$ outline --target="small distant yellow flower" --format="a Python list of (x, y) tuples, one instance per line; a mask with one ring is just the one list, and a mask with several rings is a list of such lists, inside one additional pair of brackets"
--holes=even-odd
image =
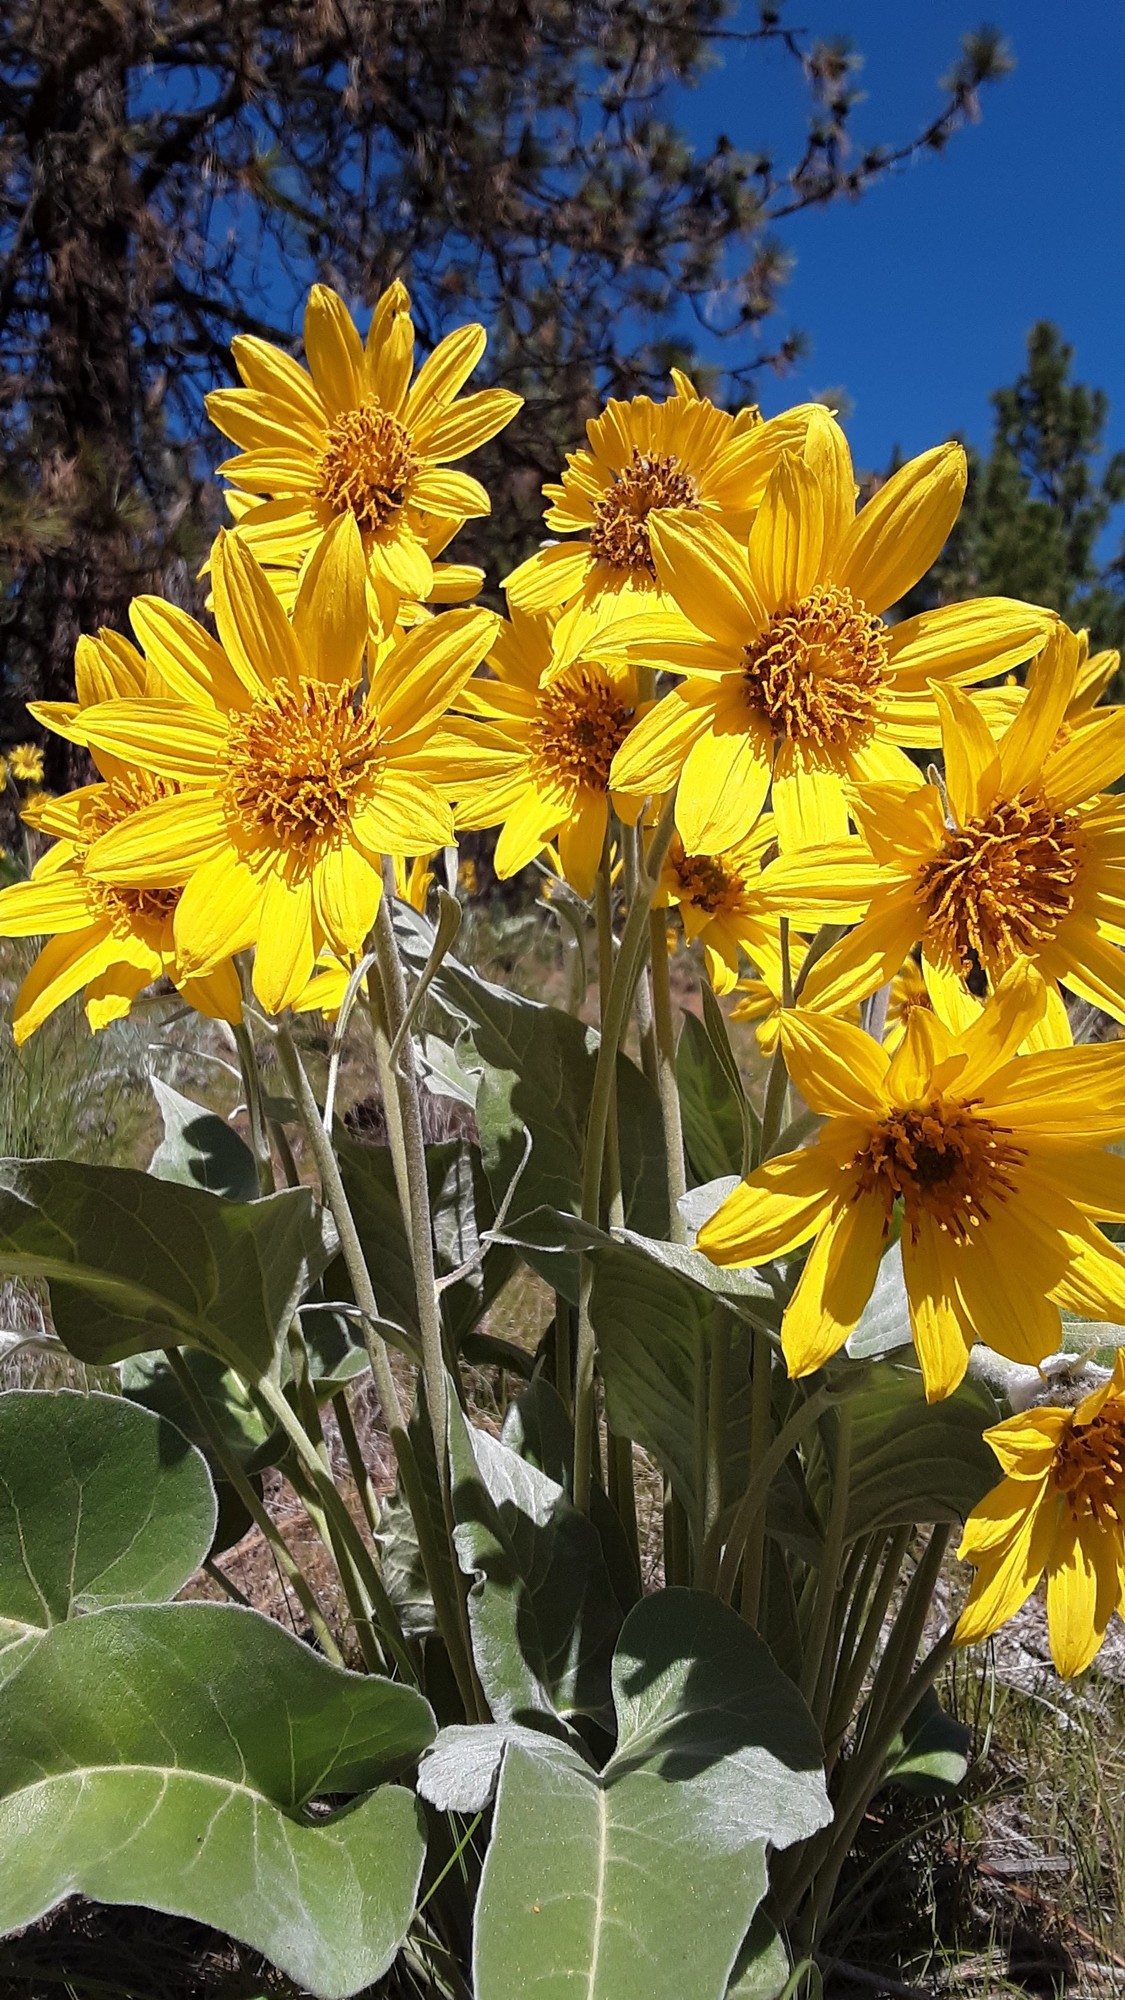
[(584, 539), (546, 543), (504, 580), (511, 605), (528, 612), (558, 609), (581, 595), (588, 601), (605, 592), (650, 595), (660, 590), (650, 540), (650, 526), (669, 510), (696, 510), (744, 535), (782, 449), (800, 447), (812, 405), (799, 406), (765, 422), (754, 405), (731, 416), (700, 396), (684, 373), (673, 369), (674, 395), (659, 403), (644, 395), (629, 401), (611, 400), (602, 414), (587, 423), (588, 447), (569, 454), (561, 482), (543, 488), (550, 503), (544, 522), (553, 533)]
[(37, 785), (42, 783), (44, 775), (44, 758), (42, 748), (29, 742), (12, 747), (8, 755), (8, 768), (12, 776), (20, 782)]
[(902, 466), (858, 513), (851, 456), (840, 427), (822, 409), (811, 414), (801, 452), (784, 452), (771, 475), (747, 541), (737, 540), (711, 518), (682, 509), (654, 518), (648, 529), (658, 578), (679, 609), (663, 626), (659, 609), (628, 647), (634, 661), (685, 675), (636, 730), (614, 760), (613, 787), (632, 795), (665, 794), (678, 784), (675, 824), (690, 852), (716, 853), (745, 836), (770, 794), (782, 851), (847, 836), (849, 786), (866, 782), (914, 783), (918, 774), (904, 751), (940, 740), (932, 683), (979, 682), (1039, 651), (1053, 620), (1037, 608), (996, 597), (939, 608), (891, 625), (883, 615), (931, 565), (958, 515), (966, 482), (965, 454), (956, 443), (939, 447)]
[(937, 691), (943, 717), (947, 801), (935, 784), (903, 789), (881, 784), (857, 788), (852, 809), (865, 839), (824, 844), (778, 860), (764, 876), (762, 899), (779, 912), (798, 906), (809, 923), (857, 913), (863, 920), (812, 969), (806, 989), (809, 1004), (833, 1011), (861, 999), (893, 977), (906, 954), (920, 944), (925, 981), (949, 1018), (971, 1020), (980, 1007), (966, 985), (976, 975), (994, 983), (1019, 955), (1030, 959), (1052, 986), (1052, 1011), (1063, 1013), (1057, 982), (1125, 1022), (1125, 801), (1103, 790), (1125, 773), (1125, 709), (1105, 710), (1059, 740), (1059, 727), (1076, 685), (1080, 651), (1075, 637), (1059, 625), (1039, 662), (1028, 695), (997, 743), (972, 700), (955, 688)]
[(1017, 1613), (1045, 1574), (1049, 1638), (1055, 1666), (1065, 1678), (1084, 1671), (1098, 1651), (1115, 1610), (1125, 1617), (1125, 1349), (1119, 1349), (1112, 1378), (1073, 1409), (1040, 1405), (984, 1432), (1006, 1476), (969, 1515), (959, 1553), (977, 1572), (955, 1634), (959, 1645), (984, 1640)]
[(359, 531), (347, 515), (325, 537), (307, 570), (291, 624), (249, 551), (236, 535), (219, 539), (214, 556), (215, 613), (221, 644), (181, 615), (170, 638), (157, 626), (148, 635), (159, 664), (182, 698), (173, 702), (107, 702), (81, 717), (86, 741), (163, 779), (207, 786), (162, 800), (99, 842), (87, 865), (104, 881), (141, 887), (183, 889), (174, 921), (177, 946), (186, 964), (203, 974), (228, 955), (255, 946), (254, 991), (271, 1014), (294, 1004), (324, 951), (345, 959), (362, 949), (380, 900), (382, 855), (418, 855), (453, 841), (452, 816), (437, 787), (450, 765), (433, 739), (445, 710), (486, 652), (499, 621), (482, 611), (447, 611), (402, 636), (369, 636), (365, 571)]
[(502, 628), (488, 660), (494, 679), (472, 681), (458, 703), (471, 713), (450, 719), (449, 732), (459, 740), (461, 781), (449, 780), (456, 797), (458, 826), (468, 829), (501, 826), (493, 863), (500, 880), (516, 874), (555, 841), (564, 877), (581, 897), (591, 896), (609, 822), (610, 770), (614, 754), (647, 706), (640, 698), (636, 673), (606, 634), (613, 609), (604, 604), (574, 608), (558, 621), (551, 613), (532, 618), (518, 612)]
[(677, 907), (687, 942), (702, 941), (708, 977), (717, 994), (732, 991), (738, 975), (740, 951), (758, 963), (780, 961), (779, 924), (773, 909), (759, 905), (758, 896), (763, 857), (776, 838), (772, 819), (766, 815), (747, 839), (717, 855), (688, 854), (678, 836), (672, 839), (655, 900), (658, 907)]
[(304, 340), (308, 372), (283, 351), (256, 337), (238, 336), (232, 348), (244, 388), (216, 391), (207, 398), (208, 414), (241, 451), (219, 470), (256, 503), (241, 510), (237, 530), (262, 563), (286, 568), (308, 556), (335, 521), (348, 514), (361, 533), (369, 574), (377, 587), (387, 585), (402, 598), (425, 600), (434, 592), (434, 568), (428, 540), (435, 520), (455, 526), (491, 510), (480, 482), (448, 467), (496, 435), (521, 408), (522, 398), (498, 387), (456, 400), (487, 345), (484, 327), (468, 325), (441, 340), (413, 380), (414, 332), (407, 290), (397, 281), (379, 298), (364, 345), (344, 302), (326, 285), (312, 287), (305, 315)]
[(913, 1335), (930, 1400), (956, 1389), (976, 1339), (1022, 1363), (1036, 1364), (1060, 1345), (1060, 1305), (1085, 1317), (1125, 1323), (1125, 1254), (1096, 1228), (1099, 1220), (1125, 1219), (1125, 1159), (1104, 1149), (1125, 1137), (1125, 1042), (1019, 1053), (1047, 1005), (1044, 981), (1022, 960), (1006, 975), (973, 1024), (955, 1035), (934, 1012), (915, 1008), (895, 1056), (847, 1022), (799, 1007), (782, 1014), (781, 1039), (789, 1072), (810, 1108), (827, 1120), (812, 1146), (769, 1161), (733, 1192), (699, 1234), (699, 1248), (720, 1265), (757, 1265), (814, 1242), (782, 1323), (782, 1342), (791, 1375), (804, 1375), (823, 1365), (848, 1339), (870, 1295), (896, 1206), (901, 1201), (903, 1258)]
[(476, 862), (472, 857), (465, 857), (460, 862), (458, 868), (458, 884), (466, 896), (473, 897), (479, 893), (479, 873)]

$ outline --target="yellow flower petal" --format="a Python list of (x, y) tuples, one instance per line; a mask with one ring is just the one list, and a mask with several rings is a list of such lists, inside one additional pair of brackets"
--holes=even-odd
[(689, 681), (675, 685), (631, 731), (614, 758), (610, 781), (612, 791), (642, 796), (670, 792), (676, 784), (691, 748), (713, 727), (718, 697), (711, 683)]
[(245, 387), (266, 397), (275, 398), (303, 418), (305, 426), (315, 433), (326, 426), (327, 417), (323, 402), (306, 370), (292, 357), (258, 336), (236, 335), (231, 344), (234, 361)]
[(85, 866), (94, 879), (141, 886), (171, 887), (180, 886), (227, 846), (228, 836), (222, 804), (208, 791), (180, 793), (143, 808), (125, 818), (92, 845)]
[(303, 654), (293, 630), (265, 574), (238, 533), (220, 533), (212, 551), (212, 568), (215, 616), (222, 645), (235, 672), (252, 695), (282, 679), (296, 689), (305, 670)]
[(990, 1636), (1020, 1610), (1042, 1576), (1050, 1552), (1051, 1530), (1050, 1512), (1033, 1498), (1013, 1520), (1009, 1515), (1008, 1482), (1004, 1482), (970, 1514), (962, 1550), (975, 1558), (974, 1523), (988, 1526), (990, 1513), (999, 1508), (1010, 1529), (1005, 1539), (994, 1548), (981, 1547), (982, 1560), (955, 1632), (957, 1645), (974, 1644)]
[(941, 1400), (956, 1391), (966, 1372), (973, 1334), (966, 1328), (948, 1259), (949, 1238), (928, 1215), (921, 1215), (915, 1231), (905, 1228), (902, 1237), (903, 1266), (909, 1303), (912, 1333), (929, 1403)]
[(354, 516), (345, 513), (334, 523), (315, 548), (303, 576), (293, 610), (292, 626), (303, 656), (304, 671), (309, 678), (344, 686), (356, 686), (367, 637), (367, 574), (361, 535)]
[(567, 603), (581, 590), (592, 567), (592, 558), (588, 544), (556, 543), (545, 545), (513, 570), (503, 580), (503, 586), (512, 606), (528, 613), (542, 612)]
[(204, 975), (214, 972), (221, 962), (244, 950), (254, 942), (262, 900), (262, 884), (242, 858), (228, 846), (202, 865), (190, 878), (178, 903), (174, 921), (174, 938), (178, 961), (184, 976)]
[(389, 740), (432, 727), (462, 690), (493, 645), (499, 624), (496, 615), (482, 609), (455, 610), (415, 628), (408, 636), (391, 647), (373, 675), (373, 690), (382, 724)]
[[(695, 740), (685, 760), (676, 803), (676, 824), (687, 851), (703, 855), (718, 853), (749, 835), (764, 806), (770, 780), (770, 741), (763, 727), (748, 715), (736, 727), (724, 726), (723, 718)], [(621, 782), (616, 760), (612, 777), (615, 786)]]
[(413, 477), (410, 498), (414, 504), (431, 512), (460, 519), (482, 517), (491, 513), (491, 503), (485, 488), (470, 475), (440, 466), (428, 466)]
[(316, 284), (311, 288), (304, 318), (304, 345), (314, 384), (330, 418), (357, 406), (361, 400), (363, 373), (363, 350), (357, 330), (344, 302), (332, 289), (322, 284)]
[(1008, 1064), (1031, 1030), (1042, 1017), (1046, 1004), (1046, 989), (1040, 974), (1026, 961), (1020, 961), (1001, 980), (974, 1024), (964, 1031), (961, 1043), (967, 1059), (957, 1078), (957, 1093), (964, 1098), (974, 1097), (994, 1074)]
[(1052, 1655), (1056, 1669), (1064, 1679), (1084, 1671), (1100, 1648), (1110, 1616), (1116, 1607), (1116, 1590), (1111, 1593), (1110, 1584), (1116, 1579), (1108, 1563), (1100, 1559), (1093, 1533), (1087, 1532), (1063, 1515), (1047, 1564), (1047, 1622)]
[(558, 830), (558, 846), (563, 875), (578, 895), (588, 900), (593, 894), (597, 869), (602, 857), (608, 820), (608, 802), (604, 793), (583, 790), (577, 809)]
[(968, 682), (986, 672), (991, 676), (1013, 670), (1038, 652), (1055, 621), (1055, 615), (1037, 606), (1004, 597), (985, 597), (929, 610), (892, 626), (887, 639), (895, 686), (921, 693), (931, 680), (952, 674)]
[(697, 1247), (719, 1266), (743, 1266), (763, 1263), (792, 1251), (814, 1234), (848, 1190), (837, 1161), (816, 1144), (768, 1161), (733, 1191), (698, 1233)]
[[(244, 706), (244, 691), (221, 648), (204, 628), (179, 607), (155, 596), (145, 595), (133, 599), (129, 612), (131, 625), (147, 657), (174, 694), (199, 707), (226, 708)], [(121, 697), (126, 691), (119, 686), (114, 692)], [(131, 691), (137, 696), (144, 692), (139, 687)]]
[(909, 461), (890, 477), (857, 516), (838, 553), (835, 568), (837, 582), (852, 592), (870, 611), (878, 613), (897, 602), (930, 567), (941, 550), (961, 507), (967, 479), (966, 457), (962, 446), (948, 443)]
[(909, 888), (881, 889), (873, 899), (868, 913), (858, 926), (813, 965), (801, 991), (806, 1006), (835, 1014), (846, 1010), (892, 979), (917, 939), (918, 915)]
[(847, 1022), (800, 1007), (784, 1011), (781, 1023), (781, 1043), (790, 1075), (811, 1109), (827, 1116), (879, 1120), (888, 1106), (886, 1080), (889, 1061), (886, 1051), (860, 1029)]
[(380, 297), (371, 321), (365, 346), (363, 369), (365, 386), (372, 397), (385, 410), (397, 416), (401, 411), (412, 375), (414, 348), (414, 331), (407, 288), (397, 279)]
[(796, 456), (787, 454), (780, 459), (770, 479), (749, 535), (750, 572), (761, 600), (769, 612), (784, 611), (804, 598), (819, 575), (825, 540), (824, 503), (816, 474)]
[(451, 403), (479, 362), (486, 345), (486, 330), (478, 324), (471, 324), (445, 336), (419, 371), (408, 396), (405, 408), (405, 423), (410, 430), (436, 415)]
[(323, 445), (323, 430), (314, 417), (302, 414), (289, 404), (282, 404), (276, 397), (247, 389), (224, 389), (211, 392), (204, 398), (208, 417), (227, 438), (246, 450), (274, 450), (285, 453), (304, 445), (310, 464)]
[(417, 448), (434, 461), (452, 461), (468, 454), (491, 439), (511, 421), (523, 406), (523, 398), (504, 389), (492, 388), (461, 398), (448, 409), (432, 411), (429, 417), (414, 426), (413, 435)]
[(243, 1019), (242, 992), (237, 970), (232, 961), (228, 960), (211, 974), (185, 978), (177, 976), (176, 983), (183, 998), (198, 1012), (208, 1018), (239, 1025)]
[(660, 582), (691, 621), (703, 633), (738, 652), (763, 629), (767, 615), (753, 583), (746, 553), (720, 524), (687, 510), (670, 510), (653, 515), (649, 524), (649, 539)]
[(114, 936), (106, 919), (80, 932), (51, 938), (40, 953), (21, 986), (12, 1008), (12, 1029), (16, 1045), (21, 1046), (55, 1010), (122, 957), (120, 942)]
[(227, 743), (227, 723), (214, 711), (172, 700), (116, 701), (100, 704), (84, 712), (87, 739), (95, 749), (107, 751), (123, 760), (168, 777), (191, 782), (214, 782)]
[(289, 873), (279, 868), (266, 875), (256, 938), (253, 978), (254, 989), (263, 1007), (271, 1014), (280, 1014), (298, 998), (311, 977), (316, 957), (313, 936), (313, 894), (311, 877), (304, 871)]
[(0, 936), (25, 937), (82, 931), (91, 925), (91, 907), (79, 874), (67, 872), (17, 883), (0, 890)]
[(1075, 689), (1078, 660), (1078, 641), (1061, 623), (1056, 627), (1038, 661), (1036, 673), (1026, 698), (1000, 743), (1001, 783), (1011, 797), (1026, 789), (1037, 789), (1042, 781), (1044, 763), (1056, 739)]
[(384, 771), (374, 797), (352, 821), (352, 836), (366, 854), (410, 855), (433, 852), (454, 842), (453, 817), (449, 807), (434, 787), (419, 776), (388, 766)]
[(1065, 808), (1075, 805), (1108, 788), (1125, 772), (1125, 707), (1097, 713), (1071, 729), (1064, 741), (1048, 755), (1042, 773), (1044, 793), (1053, 803)]
[(954, 819), (960, 825), (987, 814), (999, 789), (1001, 766), (999, 749), (989, 731), (983, 715), (970, 696), (954, 686), (943, 687), (934, 682), (932, 690), (941, 718), (946, 783)]
[(782, 1322), (782, 1346), (790, 1377), (799, 1377), (819, 1369), (847, 1341), (871, 1295), (885, 1243), (885, 1218), (880, 1200), (862, 1194), (840, 1204), (817, 1236)]
[(345, 844), (328, 852), (314, 868), (313, 879), (314, 907), (318, 921), (330, 946), (340, 953), (348, 954), (360, 952), (375, 920), (381, 894), (381, 876), (369, 858), (351, 845)]
[[(1008, 1481), (1014, 1484), (1029, 1480), (1041, 1481), (1051, 1463), (1056, 1445), (1071, 1419), (1071, 1411), (1053, 1406), (1039, 1406), (1012, 1416), (986, 1430), (984, 1435)], [(1026, 1492), (1022, 1499), (1014, 1490), (1011, 1505), (1023, 1507), (1027, 1505)]]
[(824, 760), (823, 752), (786, 738), (779, 744), (773, 762), (771, 807), (776, 820), (779, 844), (784, 851), (845, 840), (848, 832), (848, 809), (840, 773)]

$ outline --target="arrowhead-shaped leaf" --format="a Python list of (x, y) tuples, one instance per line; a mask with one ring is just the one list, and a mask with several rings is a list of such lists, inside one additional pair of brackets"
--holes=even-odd
[(148, 1172), (165, 1181), (201, 1188), (235, 1201), (254, 1201), (260, 1192), (255, 1158), (238, 1133), (220, 1117), (153, 1076), (149, 1079), (163, 1119), (164, 1137), (152, 1156)]
[(109, 1604), (156, 1603), (172, 1597), (187, 1583), (210, 1549), (216, 1521), (215, 1495), (204, 1459), (171, 1424), (119, 1397), (63, 1391), (44, 1393), (12, 1391), (0, 1396), (0, 1619), (42, 1629)]
[(781, 1675), (764, 1643), (728, 1608), (702, 1593), (670, 1589), (648, 1597), (631, 1612), (622, 1630), (612, 1670), (619, 1746), (600, 1778), (562, 1744), (513, 1742), (505, 1753), (493, 1829), (478, 1901), (474, 1959), (477, 2000), (502, 2000), (531, 1991), (547, 2000), (684, 2000), (724, 2000), (735, 1960), (766, 1886), (766, 1851), (814, 1833), (830, 1816), (816, 1729), (796, 1689)]
[(608, 1659), (622, 1618), (593, 1524), (574, 1508), (561, 1486), (486, 1432), (468, 1425), (454, 1402), (449, 1423), (455, 1546), (462, 1572), (472, 1579), (469, 1608), (475, 1662), (490, 1706), (497, 1720), (524, 1720), (537, 1714), (601, 1714), (608, 1708)]
[(0, 1271), (49, 1280), (55, 1329), (70, 1351), (87, 1363), (108, 1363), (160, 1346), (197, 1346), (254, 1379), (273, 1371), (280, 1336), (327, 1255), (322, 1218), (308, 1190), (289, 1190), (253, 1203), (233, 1204), (201, 1190), (168, 1184), (142, 1172), (61, 1161), (0, 1161)]
[[(194, 1603), (102, 1612), (55, 1627), (22, 1653), (17, 1669), (0, 1688), (0, 1932), (23, 1927), (72, 1894), (166, 1910), (215, 1926), (260, 1951), (321, 2000), (352, 1994), (379, 1977), (394, 1958), (411, 1920), (424, 1853), (420, 1808), (410, 1791), (380, 1782), (414, 1763), (434, 1732), (426, 1702), (406, 1687), (337, 1670), (270, 1621), (236, 1607)], [(340, 1794), (369, 1794), (340, 1809), (309, 1814), (309, 1801)]]

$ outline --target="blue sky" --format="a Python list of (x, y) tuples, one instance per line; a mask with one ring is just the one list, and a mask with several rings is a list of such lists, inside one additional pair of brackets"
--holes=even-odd
[[(858, 463), (880, 467), (896, 445), (909, 455), (955, 432), (986, 445), (991, 432), (989, 393), (1018, 374), (1028, 329), (1040, 317), (1055, 320), (1074, 347), (1078, 378), (1107, 390), (1113, 404), (1110, 444), (1125, 445), (1125, 182), (1121, 162), (1121, 96), (1125, 75), (1125, 6), (1118, 0), (995, 0), (990, 16), (1014, 46), (1017, 70), (983, 94), (983, 122), (958, 134), (942, 157), (925, 156), (857, 202), (795, 217), (784, 225), (784, 241), (797, 260), (776, 324), (795, 323), (810, 335), (810, 354), (784, 382), (762, 381), (765, 409), (840, 385), (855, 405), (847, 424)], [(867, 59), (861, 82), (868, 99), (853, 115), (859, 141), (895, 143), (921, 128), (941, 104), (936, 80), (952, 63), (962, 33), (981, 24), (972, 0), (789, 0), (785, 19), (821, 35), (848, 34)], [(735, 145), (753, 149), (789, 138), (798, 96), (784, 56), (736, 52), (676, 107), (699, 144), (724, 130)]]

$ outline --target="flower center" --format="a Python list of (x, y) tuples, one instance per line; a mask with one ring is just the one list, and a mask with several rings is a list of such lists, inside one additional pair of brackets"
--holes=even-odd
[(1098, 1525), (1125, 1528), (1125, 1401), (1114, 1396), (1088, 1425), (1072, 1425), (1064, 1432), (1056, 1448), (1052, 1470), (1053, 1481), (1075, 1517), (1092, 1516)]
[(790, 609), (776, 614), (760, 637), (743, 650), (745, 699), (774, 735), (839, 749), (856, 745), (871, 736), (887, 664), (886, 629), (881, 619), (867, 612), (844, 587), (820, 583)]
[(302, 679), (295, 690), (283, 685), (258, 698), (248, 711), (231, 719), (223, 802), (229, 819), (245, 835), (289, 848), (309, 860), (342, 842), (348, 822), (373, 794), (384, 764), (376, 711), (354, 698), (352, 689)]
[(656, 573), (648, 533), (648, 516), (656, 509), (699, 508), (697, 483), (691, 474), (682, 469), (676, 454), (658, 455), (644, 454), (634, 446), (630, 463), (617, 474), (614, 484), (597, 503), (590, 542), (594, 557), (619, 571), (644, 571), (654, 578)]
[(1015, 1190), (1010, 1171), (1026, 1158), (1023, 1149), (1010, 1143), (1008, 1132), (975, 1113), (971, 1106), (936, 1098), (923, 1106), (892, 1109), (851, 1163), (860, 1170), (859, 1193), (880, 1193), (889, 1221), (896, 1196), (903, 1200), (907, 1225), (916, 1237), (921, 1217), (928, 1216), (957, 1240), (966, 1240), (970, 1230), (989, 1218), (991, 1206)]
[(679, 841), (675, 839), (670, 854), (670, 864), (682, 898), (710, 915), (734, 904), (743, 890), (743, 881), (737, 872), (727, 868), (719, 856), (705, 856), (686, 853)]
[[(95, 841), (143, 808), (181, 791), (178, 783), (138, 770), (123, 772), (84, 801), (79, 812), (80, 837), (76, 844), (79, 866)], [(92, 916), (109, 919), (115, 936), (132, 936), (141, 924), (165, 925), (173, 916), (183, 891), (179, 888), (131, 887), (98, 880), (82, 871), (82, 887)]]
[(318, 463), (318, 491), (335, 513), (352, 512), (362, 530), (373, 532), (389, 525), (407, 500), (410, 483), (419, 466), (410, 435), (395, 417), (370, 400), (337, 416), (328, 429), (327, 441)]
[(612, 682), (596, 666), (580, 665), (564, 677), (540, 690), (536, 715), (530, 733), (532, 775), (602, 791), (606, 791), (613, 757), (630, 730), (635, 710), (626, 704)]
[(978, 965), (999, 974), (1020, 954), (1034, 955), (1051, 938), (1058, 924), (1070, 911), (1081, 858), (1081, 839), (1077, 814), (1055, 812), (1042, 798), (999, 801), (989, 814), (946, 832), (941, 852), (923, 865), (914, 890), (927, 922), (927, 946), (966, 975)]

